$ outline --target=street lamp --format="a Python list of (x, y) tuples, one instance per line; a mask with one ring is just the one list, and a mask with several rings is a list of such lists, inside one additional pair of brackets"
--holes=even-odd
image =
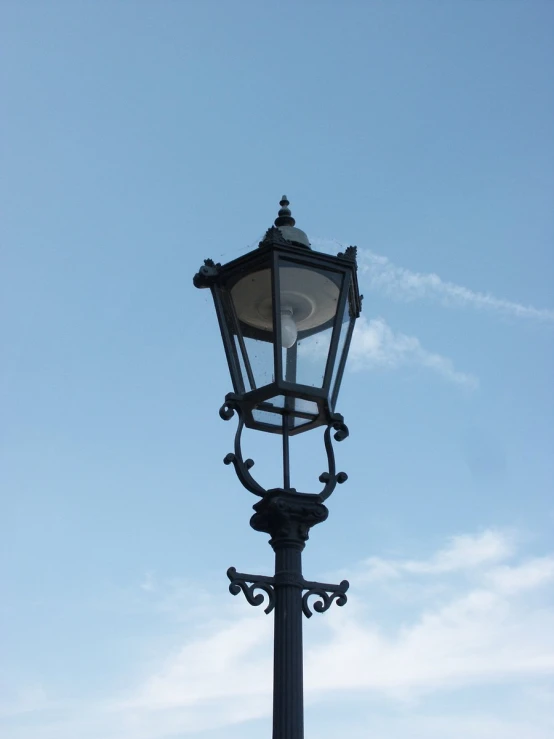
[[(341, 441), (349, 435), (343, 417), (334, 411), (355, 323), (361, 309), (356, 270), (356, 246), (334, 256), (312, 251), (306, 234), (296, 227), (285, 195), (277, 218), (256, 249), (222, 266), (208, 259), (193, 278), (196, 288), (211, 288), (233, 387), (219, 412), (224, 421), (239, 415), (233, 453), (226, 455), (224, 464), (232, 464), (243, 487), (259, 497), (250, 524), (255, 530), (268, 533), (275, 556), (275, 573), (272, 577), (245, 574), (229, 567), (230, 592), (235, 595), (242, 591), (251, 605), (266, 604), (265, 613), (275, 610), (274, 652), (273, 739), (303, 739), (302, 614), (311, 617), (310, 596), (317, 596), (312, 609), (324, 613), (335, 600), (340, 607), (346, 603), (347, 580), (337, 585), (307, 581), (303, 578), (301, 555), (311, 527), (327, 519), (326, 500), (347, 475), (336, 471), (332, 440)], [(303, 493), (290, 486), (289, 438), (324, 425), (324, 441), (329, 469), (318, 477), (323, 486), (319, 493)], [(244, 426), (282, 436), (283, 486), (265, 490), (252, 475), (253, 460), (242, 458), (241, 438)]]

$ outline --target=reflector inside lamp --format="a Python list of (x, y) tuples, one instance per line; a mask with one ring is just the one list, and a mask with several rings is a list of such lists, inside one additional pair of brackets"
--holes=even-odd
[[(281, 306), (292, 312), (290, 318), (295, 325), (297, 333), (316, 328), (325, 324), (335, 317), (340, 290), (338, 285), (320, 270), (287, 267), (280, 269), (279, 277)], [(269, 332), (273, 331), (272, 309), (271, 270), (265, 269), (247, 275), (238, 281), (231, 290), (232, 297), (239, 320), (253, 327)], [(283, 325), (283, 316), (280, 323)]]

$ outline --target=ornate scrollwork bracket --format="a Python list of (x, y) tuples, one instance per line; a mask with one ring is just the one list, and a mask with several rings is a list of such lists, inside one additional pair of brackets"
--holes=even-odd
[(322, 500), (326, 500), (333, 492), (337, 484), (342, 484), (349, 478), (345, 472), (336, 472), (336, 467), (334, 451), (331, 437), (332, 431), (335, 431), (333, 437), (337, 442), (341, 442), (349, 436), (349, 431), (341, 414), (334, 414), (331, 422), (327, 427), (324, 434), (324, 442), (328, 463), (328, 471), (320, 474), (319, 481), (325, 484), (324, 488), (319, 495)]
[(335, 600), (338, 606), (341, 607), (345, 605), (347, 601), (347, 597), (346, 592), (349, 587), (349, 582), (344, 580), (338, 585), (304, 581), (304, 588), (307, 591), (303, 594), (302, 601), (302, 608), (306, 617), (310, 618), (313, 614), (309, 604), (309, 599), (312, 595), (318, 598), (313, 604), (313, 608), (316, 612), (321, 613), (327, 611)]
[[(227, 571), (227, 575), (230, 581), (229, 590), (232, 595), (236, 595), (242, 591), (250, 605), (257, 606), (261, 605), (265, 601), (264, 592), (267, 597), (267, 604), (264, 611), (267, 615), (275, 608), (275, 601), (274, 578), (270, 577), (253, 575), (242, 573), (238, 573), (234, 567), (230, 567)], [(263, 593), (255, 593), (256, 590), (261, 590)]]
[(266, 494), (266, 490), (258, 483), (250, 473), (250, 469), (254, 466), (254, 461), (248, 457), (245, 461), (242, 454), (241, 441), (242, 432), (245, 424), (239, 405), (233, 402), (232, 398), (227, 397), (226, 401), (221, 407), (219, 411), (220, 417), (224, 420), (230, 420), (234, 415), (236, 410), (239, 420), (235, 436), (234, 447), (234, 453), (227, 454), (223, 460), (226, 465), (232, 464), (239, 480), (246, 489), (256, 495), (262, 497)]
[[(269, 492), (257, 482), (250, 472), (255, 463), (251, 458), (244, 459), (241, 444), (242, 434), (245, 424), (239, 403), (234, 400), (234, 395), (229, 393), (219, 411), (220, 418), (228, 422), (237, 413), (239, 418), (235, 435), (234, 446), (234, 452), (227, 454), (223, 460), (226, 465), (232, 464), (239, 480), (244, 487), (254, 494), (263, 498)], [(319, 476), (319, 481), (325, 485), (318, 495), (321, 501), (326, 500), (333, 492), (337, 484), (342, 484), (349, 478), (345, 472), (337, 472), (332, 439), (339, 443), (349, 436), (349, 431), (341, 414), (334, 414), (324, 433), (324, 444), (327, 456), (328, 470)]]
[[(230, 567), (227, 571), (227, 575), (230, 581), (229, 590), (232, 595), (237, 595), (242, 591), (250, 605), (257, 606), (262, 605), (265, 601), (264, 593), (267, 598), (267, 603), (264, 611), (267, 615), (274, 609), (276, 600), (276, 590), (279, 586), (286, 585), (300, 588), (304, 593), (302, 597), (302, 609), (305, 616), (310, 619), (313, 613), (309, 603), (309, 597), (314, 596), (318, 599), (313, 604), (313, 610), (320, 614), (328, 610), (334, 601), (341, 607), (345, 605), (347, 601), (346, 593), (349, 587), (348, 581), (344, 580), (338, 585), (308, 581), (302, 578), (291, 581), (291, 577), (286, 577), (286, 573), (281, 573), (276, 577), (271, 577), (238, 573), (234, 567)], [(264, 591), (256, 594), (256, 590)]]

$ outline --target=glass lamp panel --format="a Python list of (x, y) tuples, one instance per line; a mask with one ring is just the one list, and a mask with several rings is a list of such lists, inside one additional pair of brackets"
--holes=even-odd
[(294, 428), (311, 423), (317, 418), (319, 411), (317, 403), (302, 399), (279, 395), (260, 403), (252, 412), (252, 416), (256, 422), (266, 424), (269, 426), (275, 427), (275, 431), (282, 432), (283, 424), (288, 422), (290, 426)]
[(242, 388), (239, 389), (239, 392), (247, 392), (255, 388), (255, 383), (253, 379), (252, 374), (248, 372), (247, 365), (245, 361), (245, 352), (243, 352), (243, 348), (239, 341), (239, 338), (237, 334), (233, 334), (232, 336), (235, 352), (237, 358), (240, 375), (242, 382)]
[(321, 388), (323, 384), (333, 329), (333, 326), (327, 326), (321, 330), (304, 338), (299, 339), (298, 344), (298, 357), (296, 375), (297, 379), (296, 381), (300, 384)]
[[(281, 259), (279, 263), (279, 306), (281, 317), (281, 342), (283, 354), (283, 379), (305, 385), (322, 388), (334, 323), (344, 278), (344, 273), (313, 265), (302, 265), (291, 260)], [(296, 367), (293, 379), (289, 379), (291, 362), (289, 356), (294, 347), (296, 354)]]
[(354, 328), (355, 318), (352, 308), (354, 298), (353, 297), (352, 288), (350, 288), (348, 298), (345, 303), (341, 318), (339, 330), (340, 332), (335, 363), (333, 369), (332, 377), (330, 386), (331, 390), (330, 394), (332, 410), (334, 411), (334, 407), (336, 403), (344, 370), (351, 337)]
[(254, 385), (251, 389), (259, 388), (274, 381), (274, 361), (273, 342), (246, 336), (244, 342), (253, 377)]
[(235, 319), (235, 327), (236, 341), (240, 348), (241, 366), (246, 375), (245, 387), (247, 391), (262, 387), (274, 381), (274, 354), (273, 347), (274, 339), (272, 313), (271, 271), (267, 268), (249, 272), (238, 279), (230, 289), (230, 299)]
[(296, 428), (308, 424), (317, 417), (319, 411), (317, 403), (299, 398), (294, 398), (294, 408), (292, 417), (293, 426)]
[(227, 290), (218, 288), (214, 293), (220, 325), (230, 372), (235, 392), (242, 393), (249, 390), (251, 385), (249, 378), (250, 371), (238, 325), (232, 301)]
[(257, 330), (240, 320), (236, 312), (232, 291), (221, 289), (219, 295), (223, 309), (221, 323), (222, 332), (235, 392), (242, 393), (250, 391), (272, 382), (274, 377), (273, 344), (273, 336), (272, 332)]
[(252, 416), (255, 422), (268, 425), (273, 427), (277, 430), (282, 428), (283, 420), (283, 416), (270, 408), (268, 408), (266, 403), (265, 403), (252, 410)]

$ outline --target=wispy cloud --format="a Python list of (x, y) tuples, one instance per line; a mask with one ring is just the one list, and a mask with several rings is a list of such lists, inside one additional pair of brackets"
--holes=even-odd
[(545, 556), (543, 557), (536, 557), (529, 560), (517, 567), (499, 566), (489, 571), (486, 575), (486, 580), (496, 591), (509, 595), (526, 590), (532, 590), (550, 582), (554, 581), (554, 557)]
[[(351, 689), (383, 692), (393, 698), (411, 700), (429, 692), (470, 685), (500, 685), (510, 680), (528, 680), (554, 676), (554, 612), (549, 604), (548, 588), (554, 581), (554, 559), (553, 555), (498, 564), (503, 560), (515, 557), (512, 537), (489, 531), (475, 536), (455, 537), (448, 545), (425, 560), (380, 560), (380, 577), (394, 575), (393, 586), (389, 580), (386, 588), (398, 590), (420, 583), (425, 593), (429, 578), (446, 586), (437, 591), (434, 598), (425, 597), (418, 614), (405, 614), (400, 625), (392, 629), (377, 625), (365, 616), (344, 612), (334, 612), (329, 620), (335, 632), (331, 647), (311, 655), (308, 672), (312, 688), (323, 690)], [(378, 583), (368, 582), (372, 597), (387, 598), (387, 589), (377, 589)], [(467, 575), (462, 581), (451, 578), (454, 572)]]
[(513, 711), (509, 705), (505, 706), (504, 715), (496, 715), (484, 705), (477, 711), (466, 710), (457, 712), (442, 709), (437, 714), (427, 711), (403, 711), (384, 717), (380, 716), (378, 707), (371, 703), (362, 719), (359, 715), (343, 717), (336, 727), (330, 727), (329, 736), (345, 735), (352, 739), (365, 739), (369, 736), (390, 739), (422, 738), (427, 739), (513, 739), (551, 739), (554, 735), (554, 721), (551, 715), (551, 706), (537, 705), (528, 699), (523, 702), (523, 717), (518, 714), (518, 705)]
[[(516, 550), (516, 538), (493, 528), (479, 533), (454, 536), (426, 558), (374, 558), (361, 563), (347, 608), (334, 608), (310, 626), (312, 633), (306, 655), (306, 696), (308, 704), (348, 696), (350, 712), (358, 695), (357, 719), (348, 735), (362, 737), (360, 718), (371, 700), (377, 706), (385, 699), (398, 707), (392, 714), (372, 715), (380, 735), (401, 736), (407, 712), (426, 737), (445, 736), (444, 729), (457, 718), (455, 713), (426, 714), (417, 708), (425, 705), (426, 697), (461, 688), (478, 692), (482, 686), (501, 688), (508, 682), (530, 688), (536, 685), (538, 698), (529, 694), (513, 717), (513, 726), (528, 726), (527, 736), (543, 739), (552, 727), (546, 710), (539, 720), (540, 694), (551, 695), (549, 683), (554, 675), (554, 611), (547, 592), (554, 582), (554, 556), (521, 557)], [(68, 708), (65, 715), (60, 703), (52, 717), (40, 711), (35, 725), (28, 714), (16, 730), (4, 734), (12, 739), (66, 739), (77, 736), (87, 739), (160, 739), (173, 734), (194, 735), (211, 729), (218, 737), (240, 725), (241, 736), (254, 736), (258, 728), (249, 720), (269, 716), (271, 705), (271, 620), (239, 599), (222, 608), (226, 618), (207, 621), (178, 641), (137, 679), (127, 693), (98, 704)], [(504, 706), (500, 713), (483, 714), (480, 701), (478, 713), (464, 712), (462, 726), (472, 731), (448, 731), (448, 737), (469, 736), (486, 739), (515, 736)], [(394, 595), (408, 588), (421, 588), (423, 598), (399, 599)], [(378, 601), (395, 617), (377, 619), (374, 605)], [(319, 736), (336, 736), (336, 731), (324, 727)], [(438, 585), (429, 598), (428, 583)]]
[(364, 565), (363, 579), (367, 581), (381, 580), (408, 574), (424, 574), (433, 575), (473, 569), (498, 562), (506, 559), (514, 552), (514, 542), (507, 534), (494, 530), (489, 529), (475, 535), (459, 535), (451, 537), (447, 545), (427, 559), (421, 560), (393, 560), (376, 557), (369, 558)]
[(466, 287), (444, 280), (435, 273), (426, 273), (414, 272), (396, 265), (387, 258), (366, 249), (361, 249), (359, 258), (362, 280), (368, 284), (370, 288), (398, 300), (410, 301), (419, 299), (434, 300), (446, 306), (465, 307), (494, 312), (518, 318), (554, 322), (554, 310), (537, 308), (531, 305), (524, 305), (485, 293), (476, 292)]
[[(236, 696), (246, 697), (267, 696), (270, 689), (271, 660), (269, 651), (262, 659), (252, 659), (259, 647), (267, 642), (271, 634), (271, 619), (260, 618), (264, 613), (254, 613), (234, 621), (230, 624), (212, 623), (210, 632), (196, 641), (190, 642), (168, 658), (152, 676), (147, 679), (133, 698), (124, 703), (124, 707), (154, 710), (196, 705), (206, 702), (233, 700)], [(223, 715), (228, 713), (221, 705)], [(229, 675), (236, 676), (229, 682)]]
[[(387, 572), (387, 588), (422, 587), (423, 600), (409, 603), (397, 626), (377, 622), (367, 609), (374, 597), (387, 601), (387, 590), (381, 589), (382, 579), (356, 577), (358, 588), (346, 609), (333, 609), (315, 625), (320, 643), (311, 645), (306, 654), (306, 696), (309, 703), (343, 692), (365, 696), (364, 701), (380, 695), (408, 707), (425, 696), (453, 688), (504, 684), (507, 680), (527, 682), (554, 675), (554, 612), (540, 596), (554, 581), (554, 556), (518, 558), (515, 536), (491, 528), (481, 533), (452, 536), (444, 546), (425, 559), (370, 559), (362, 567), (368, 572)], [(226, 625), (215, 624), (204, 637), (192, 641), (168, 658), (121, 708), (149, 717), (147, 722), (157, 726), (169, 714), (173, 723), (180, 714), (181, 731), (236, 724), (270, 713), (271, 622), (255, 612)], [(426, 592), (429, 581), (445, 585), (430, 599)], [(501, 727), (500, 717), (491, 716), (482, 725)], [(474, 718), (476, 730), (482, 724)]]
[[(510, 676), (554, 675), (554, 611), (539, 601), (527, 602), (528, 593), (533, 591), (536, 597), (554, 581), (554, 556), (523, 558), (517, 556), (515, 536), (489, 528), (481, 533), (454, 536), (441, 548), (425, 559), (369, 560), (372, 565), (378, 560), (396, 574), (399, 588), (432, 579), (450, 585), (435, 602), (424, 602), (421, 612), (409, 613), (395, 630), (383, 629), (368, 616), (360, 592), (347, 609), (332, 609), (321, 622), (330, 637), (325, 649), (313, 648), (307, 652), (307, 691), (313, 697), (321, 691), (351, 689), (390, 692), (398, 689), (402, 699), (409, 690), (415, 694), (454, 685), (501, 681)], [(215, 697), (261, 696), (269, 690), (267, 655), (261, 657), (260, 649), (271, 638), (267, 622), (256, 614), (233, 625), (219, 629), (198, 643), (192, 644), (170, 659), (162, 669), (145, 683), (137, 695), (137, 705), (172, 705)], [(452, 579), (452, 573), (467, 574), (467, 580), (460, 582)], [(226, 679), (240, 664), (240, 678)], [(194, 656), (202, 657), (202, 666)], [(370, 582), (365, 584), (375, 594)]]
[(368, 320), (362, 315), (356, 325), (349, 356), (349, 365), (352, 370), (383, 368), (392, 369), (407, 365), (420, 366), (437, 374), (449, 381), (473, 389), (478, 386), (478, 381), (475, 376), (456, 370), (452, 362), (449, 358), (425, 349), (417, 337), (411, 336), (393, 331), (382, 317)]
[[(554, 310), (538, 308), (497, 297), (489, 293), (476, 292), (467, 287), (445, 280), (435, 273), (427, 273), (415, 272), (395, 264), (391, 260), (368, 249), (359, 249), (358, 258), (361, 281), (372, 290), (379, 292), (399, 301), (428, 300), (437, 302), (448, 307), (467, 307), (479, 310), (483, 310), (518, 318), (549, 322), (554, 322)], [(344, 247), (338, 241), (330, 239), (318, 238), (312, 240), (318, 248), (336, 251), (337, 246)]]
[(33, 685), (16, 691), (0, 678), (0, 720), (9, 718), (13, 716), (28, 715), (40, 711), (49, 706), (49, 702), (44, 689), (41, 685)]
[[(357, 321), (349, 353), (348, 367), (353, 370), (397, 369), (403, 366), (420, 366), (435, 373), (448, 381), (473, 389), (478, 386), (478, 379), (473, 375), (456, 370), (453, 363), (449, 358), (425, 349), (416, 337), (393, 331), (382, 317), (369, 320), (363, 315)], [(326, 358), (329, 346), (329, 339), (312, 336), (299, 342), (299, 353), (303, 356), (318, 361)]]

